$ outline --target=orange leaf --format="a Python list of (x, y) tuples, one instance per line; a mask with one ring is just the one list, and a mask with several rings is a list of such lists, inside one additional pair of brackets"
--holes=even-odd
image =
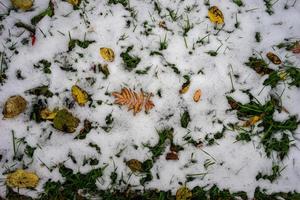
[(199, 89), (195, 91), (193, 98), (194, 101), (197, 102), (200, 100), (202, 93), (203, 92)]

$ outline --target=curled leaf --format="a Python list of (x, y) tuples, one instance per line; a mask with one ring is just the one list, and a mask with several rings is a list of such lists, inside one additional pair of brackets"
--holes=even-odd
[(192, 197), (192, 192), (187, 187), (183, 186), (184, 187), (179, 188), (176, 193), (176, 200), (190, 200)]
[(208, 16), (211, 22), (218, 24), (223, 24), (224, 22), (224, 17), (222, 12), (221, 11), (217, 6), (211, 6), (213, 7), (209, 8), (208, 12)]
[(254, 116), (252, 117), (246, 121), (243, 125), (244, 127), (248, 127), (254, 125), (255, 124), (262, 119), (262, 116)]
[(269, 60), (274, 64), (278, 65), (282, 63), (281, 59), (276, 55), (274, 53), (270, 52), (269, 51), (266, 55)]
[(5, 118), (12, 118), (18, 115), (23, 112), (26, 108), (27, 104), (26, 100), (21, 96), (17, 95), (18, 96), (13, 96), (9, 97), (5, 103), (4, 107), (3, 112), (2, 112)]
[(135, 159), (132, 159), (128, 161), (127, 160), (126, 164), (131, 170), (133, 172), (141, 172), (142, 170), (142, 163), (139, 161)]
[(103, 47), (104, 48), (100, 48), (100, 54), (102, 58), (106, 61), (111, 62), (113, 62), (115, 57), (114, 52), (111, 48), (107, 48)]
[(200, 89), (199, 89), (195, 91), (193, 98), (194, 101), (197, 102), (200, 100), (202, 93)]
[(18, 9), (24, 10), (25, 11), (31, 9), (33, 5), (33, 0), (11, 0), (11, 2), (13, 6), (14, 7)]
[(71, 92), (74, 99), (80, 106), (84, 106), (87, 101), (88, 103), (89, 98), (88, 93), (82, 89), (78, 86), (77, 85), (73, 85), (71, 89)]
[(69, 133), (72, 133), (76, 131), (76, 127), (77, 128), (80, 121), (79, 119), (75, 117), (69, 112), (65, 109), (64, 109), (57, 112), (56, 115), (53, 120), (53, 124), (54, 128), (55, 128), (61, 131)]
[(190, 86), (190, 82), (186, 83), (184, 83), (179, 91), (180, 94), (185, 94), (188, 90)]
[(39, 177), (34, 173), (32, 172), (28, 172), (22, 169), (19, 169), (14, 172), (9, 174), (8, 175), (6, 179), (6, 183), (9, 187), (16, 188), (35, 188), (37, 185), (39, 181)]

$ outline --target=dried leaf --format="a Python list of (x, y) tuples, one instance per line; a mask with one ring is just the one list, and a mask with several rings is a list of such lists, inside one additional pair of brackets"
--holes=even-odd
[(298, 41), (297, 41), (292, 50), (293, 53), (295, 54), (299, 54), (300, 52), (300, 42)]
[(53, 124), (54, 128), (55, 128), (61, 131), (69, 133), (72, 133), (76, 131), (76, 127), (77, 128), (80, 121), (79, 119), (75, 117), (69, 112), (65, 109), (58, 111), (56, 115), (53, 120)]
[(104, 48), (100, 48), (100, 54), (104, 60), (109, 62), (113, 62), (115, 57), (114, 52), (112, 49), (103, 47)]
[(188, 82), (184, 83), (179, 91), (180, 94), (185, 94), (188, 90), (190, 86), (190, 82), (186, 83)]
[(176, 200), (190, 200), (192, 197), (192, 192), (187, 187), (183, 186), (184, 187), (179, 188), (176, 193)]
[(25, 11), (31, 9), (33, 5), (33, 0), (11, 0), (12, 5), (13, 5), (15, 8), (20, 9)]
[(8, 98), (8, 99), (5, 103), (4, 107), (3, 112), (2, 112), (5, 118), (12, 118), (18, 115), (23, 112), (26, 108), (27, 104), (26, 100), (21, 96), (17, 95), (18, 96), (12, 96)]
[(142, 169), (142, 163), (139, 161), (135, 159), (132, 159), (128, 161), (127, 160), (126, 164), (131, 170), (133, 172), (140, 172), (144, 171)]
[(69, 3), (73, 5), (74, 6), (75, 6), (79, 5), (81, 0), (67, 0), (68, 2)]
[(52, 111), (51, 112), (48, 108), (44, 108), (46, 109), (41, 110), (40, 115), (42, 119), (47, 120), (53, 120), (55, 117), (58, 111), (59, 110), (55, 109)]
[(195, 91), (193, 98), (194, 101), (197, 102), (200, 100), (202, 93), (203, 92), (199, 89)]
[(269, 51), (266, 55), (269, 60), (274, 64), (278, 65), (282, 63), (281, 59), (276, 55), (274, 53), (270, 52)]
[(255, 124), (262, 119), (262, 116), (254, 116), (252, 117), (246, 121), (243, 125), (244, 127), (248, 127), (254, 125)]
[(143, 106), (144, 106), (146, 112), (148, 112), (155, 106), (153, 102), (152, 102), (150, 98), (151, 98), (152, 94), (144, 93), (142, 90), (140, 93), (136, 93), (136, 92), (131, 90), (131, 89), (126, 88), (122, 88), (121, 92), (113, 92), (112, 94), (116, 99), (114, 103), (117, 104), (122, 105), (126, 105), (128, 106), (128, 110), (133, 110), (134, 115), (142, 110)]
[(166, 156), (166, 160), (179, 160), (179, 158), (177, 152), (173, 151), (169, 152), (168, 152)]
[(77, 85), (73, 85), (71, 89), (71, 92), (74, 99), (80, 106), (84, 106), (87, 101), (88, 103), (89, 98), (88, 93), (82, 89), (78, 86)]
[(217, 6), (211, 6), (213, 7), (209, 8), (208, 12), (208, 16), (211, 22), (218, 24), (223, 24), (224, 22), (224, 17), (222, 12), (221, 11)]
[(7, 175), (6, 182), (6, 183), (9, 187), (16, 188), (35, 188), (37, 185), (39, 181), (39, 177), (34, 173), (32, 172), (28, 172), (22, 169), (19, 169), (14, 172)]

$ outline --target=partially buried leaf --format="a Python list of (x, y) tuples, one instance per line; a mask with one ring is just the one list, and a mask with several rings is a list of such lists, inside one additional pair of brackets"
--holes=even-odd
[(74, 99), (80, 106), (84, 106), (87, 101), (88, 103), (89, 98), (88, 93), (82, 89), (78, 86), (77, 85), (73, 85), (71, 89), (71, 92)]
[(184, 83), (179, 91), (180, 94), (183, 94), (187, 92), (190, 86), (190, 82), (185, 82), (187, 83)]
[(68, 2), (69, 3), (73, 5), (74, 6), (75, 6), (79, 5), (81, 0), (67, 0)]
[(2, 112), (5, 118), (12, 118), (18, 115), (23, 112), (26, 108), (27, 104), (26, 100), (21, 96), (17, 95), (18, 96), (13, 96), (9, 97), (5, 103), (3, 110), (3, 112)]
[(12, 5), (13, 5), (15, 8), (20, 9), (25, 11), (31, 9), (33, 5), (33, 0), (11, 0)]
[(77, 128), (80, 121), (79, 119), (75, 117), (69, 112), (65, 109), (58, 111), (56, 115), (53, 120), (53, 124), (54, 128), (55, 128), (61, 131), (69, 133), (72, 133), (76, 131), (76, 127)]
[(194, 101), (197, 102), (200, 100), (202, 93), (200, 89), (199, 89), (195, 91), (193, 98)]
[(7, 175), (6, 182), (9, 187), (16, 188), (35, 188), (37, 185), (39, 181), (39, 177), (34, 173), (32, 172), (28, 172), (22, 169), (19, 169), (14, 172)]
[(177, 153), (178, 152), (172, 151), (168, 153), (167, 152), (166, 159), (167, 160), (179, 160), (179, 158)]
[(209, 8), (208, 12), (208, 16), (211, 22), (218, 24), (223, 24), (224, 22), (224, 17), (222, 12), (221, 11), (217, 6), (211, 6), (213, 7)]
[(100, 54), (102, 58), (106, 61), (111, 62), (113, 62), (115, 57), (113, 50), (111, 48), (107, 48), (103, 47), (101, 48), (100, 49)]
[(243, 125), (244, 127), (248, 127), (254, 125), (255, 124), (262, 119), (262, 118), (261, 114), (260, 116), (254, 116), (247, 120)]
[(278, 56), (271, 52), (268, 52), (266, 55), (269, 60), (274, 64), (278, 65), (282, 63), (280, 58)]
[(131, 170), (133, 172), (141, 172), (142, 170), (142, 163), (139, 161), (135, 159), (132, 159), (128, 161), (127, 160), (126, 164)]
[(180, 121), (181, 123), (181, 127), (186, 128), (187, 128), (188, 125), (191, 120), (189, 113), (186, 109), (183, 114), (182, 113)]
[(184, 187), (179, 188), (176, 193), (176, 200), (190, 200), (192, 197), (192, 192), (187, 187), (183, 186)]
[(48, 108), (44, 108), (46, 109), (41, 110), (40, 115), (42, 119), (47, 120), (53, 120), (55, 117), (58, 111), (59, 110), (55, 109), (52, 111), (51, 112)]

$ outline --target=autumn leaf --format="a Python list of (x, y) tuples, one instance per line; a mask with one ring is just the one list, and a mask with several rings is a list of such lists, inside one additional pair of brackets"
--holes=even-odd
[(142, 91), (139, 93), (138, 93), (127, 88), (123, 88), (122, 87), (121, 92), (113, 92), (112, 94), (116, 99), (114, 103), (117, 104), (122, 105), (126, 105), (128, 106), (128, 110), (133, 110), (134, 115), (142, 110), (143, 106), (144, 106), (146, 113), (147, 113), (155, 106), (153, 102), (151, 101), (152, 93), (146, 93)]
[(9, 97), (5, 103), (2, 114), (3, 114), (5, 118), (13, 118), (20, 114), (21, 113), (25, 111), (27, 104), (26, 100), (21, 96), (17, 95), (18, 96), (13, 96)]
[(20, 9), (25, 11), (31, 9), (33, 5), (33, 0), (11, 0), (12, 5), (13, 5), (15, 8)]
[(100, 54), (102, 58), (106, 61), (111, 62), (113, 62), (115, 57), (114, 52), (112, 49), (103, 47), (104, 48), (100, 48)]
[(262, 119), (262, 116), (254, 116), (252, 117), (246, 121), (243, 125), (244, 127), (248, 127), (254, 125), (255, 124)]
[(72, 115), (72, 114), (65, 109), (61, 109), (63, 110), (58, 111), (53, 120), (53, 124), (54, 128), (58, 129), (59, 130), (67, 133), (71, 133), (75, 132), (77, 127), (78, 127), (80, 120)]
[(293, 53), (295, 54), (299, 54), (300, 52), (300, 42), (298, 41), (297, 41), (292, 50)]
[(71, 89), (71, 92), (74, 99), (80, 106), (84, 106), (87, 101), (88, 103), (89, 98), (88, 93), (82, 89), (78, 86), (77, 85), (73, 85)]
[(40, 115), (42, 119), (47, 120), (53, 120), (55, 117), (58, 111), (59, 110), (55, 109), (52, 111), (47, 108), (46, 108), (42, 110), (41, 109)]
[(9, 187), (16, 188), (35, 188), (37, 185), (39, 181), (39, 177), (34, 173), (32, 172), (28, 172), (22, 169), (19, 169), (14, 172), (7, 175), (6, 182), (6, 183)]
[(222, 12), (221, 11), (217, 6), (211, 6), (213, 7), (209, 8), (208, 12), (208, 16), (211, 22), (218, 24), (223, 24), (224, 22), (224, 17)]
[(276, 55), (274, 53), (270, 52), (269, 51), (266, 55), (269, 60), (274, 64), (278, 65), (282, 63), (281, 59)]
[(176, 200), (190, 200), (192, 197), (192, 192), (187, 187), (183, 186), (184, 187), (181, 187), (177, 190), (176, 195)]
[(178, 155), (176, 151), (170, 151), (172, 152), (168, 152), (166, 156), (166, 160), (179, 160), (179, 159)]
[(194, 101), (197, 102), (200, 100), (202, 93), (203, 92), (199, 89), (195, 91), (193, 98)]
[(67, 0), (68, 2), (69, 3), (73, 5), (74, 6), (75, 6), (79, 5), (81, 0)]
[(126, 164), (131, 170), (133, 172), (141, 172), (142, 170), (142, 163), (139, 161), (135, 159), (132, 159), (128, 161), (127, 160)]

